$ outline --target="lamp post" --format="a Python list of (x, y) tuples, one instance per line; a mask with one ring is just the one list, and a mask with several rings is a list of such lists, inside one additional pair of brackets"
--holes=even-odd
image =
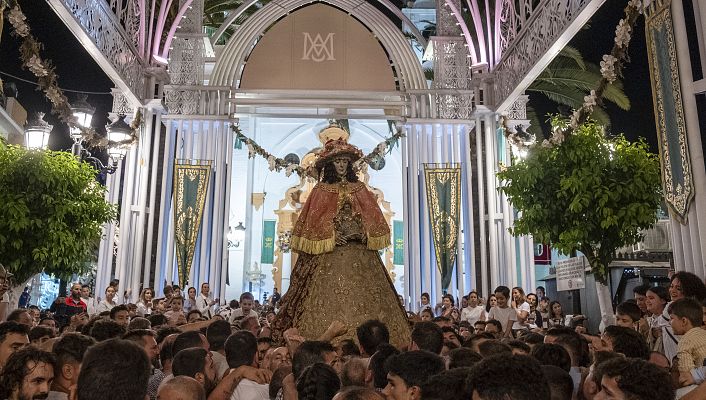
[(25, 128), (25, 145), (27, 149), (40, 149), (42, 150), (47, 148), (49, 135), (53, 127), (44, 120), (44, 113), (38, 111), (31, 120), (26, 123)]
[(128, 146), (132, 139), (132, 129), (125, 121), (125, 115), (120, 114), (114, 122), (106, 126), (107, 133), (109, 142), (111, 142), (108, 151), (109, 157), (111, 158), (113, 165), (117, 165), (126, 155)]
[(90, 127), (95, 108), (90, 105), (87, 101), (87, 96), (79, 96), (78, 100), (71, 105), (71, 110), (73, 115), (76, 119), (76, 124), (79, 126), (70, 126), (70, 135), (74, 141), (74, 145), (72, 147), (72, 152), (75, 156), (80, 157), (82, 148), (81, 143), (83, 136), (81, 129), (81, 127)]

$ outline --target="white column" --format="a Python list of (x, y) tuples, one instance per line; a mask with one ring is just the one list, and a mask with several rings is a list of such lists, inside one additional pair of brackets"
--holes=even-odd
[[(125, 279), (128, 260), (131, 260), (129, 249), (131, 241), (131, 230), (132, 202), (134, 187), (136, 184), (136, 162), (138, 151), (134, 146), (127, 154), (124, 162), (125, 167), (125, 171), (121, 209), (118, 251), (116, 262), (115, 278), (118, 278), (123, 289), (127, 287), (127, 283)], [(105, 287), (100, 289), (101, 296), (104, 296)], [(118, 296), (118, 300), (123, 296)]]
[(490, 114), (484, 114), (485, 151), (486, 191), (488, 209), (488, 220), (490, 249), (489, 247), (491, 284), (490, 291), (502, 283), (501, 278), (499, 260), (499, 253), (500, 251), (497, 230), (497, 203), (495, 190), (496, 188), (494, 174), (494, 163), (497, 153), (494, 144), (493, 138), (495, 134), (492, 121), (494, 115)]
[(408, 161), (408, 140), (411, 130), (406, 126), (402, 127), (405, 135), (401, 140), (402, 171), (403, 215), (404, 227), (403, 231), (404, 249), (404, 294), (409, 310), (416, 310), (417, 289), (414, 289), (415, 282), (410, 265), (410, 240), (409, 229), (411, 222), (412, 209), (410, 211), (411, 202), (409, 185), (410, 173), (410, 167)]
[[(156, 119), (154, 130), (154, 141), (152, 159), (152, 165), (150, 182), (147, 231), (147, 248), (144, 259), (143, 266), (144, 271), (142, 284), (144, 288), (150, 287), (150, 273), (152, 261), (152, 252), (157, 250), (152, 247), (154, 232), (154, 223), (157, 218), (155, 206), (156, 202), (156, 192), (158, 185), (157, 178), (159, 158), (159, 154), (162, 143), (162, 131), (161, 110), (156, 110), (154, 114)], [(156, 258), (155, 263), (155, 276), (159, 276), (160, 269), (158, 260)], [(157, 249), (161, 248), (161, 242), (157, 242)]]
[(222, 302), (227, 302), (226, 293), (226, 282), (230, 271), (229, 256), (226, 233), (229, 226), (231, 187), (233, 171), (233, 134), (230, 128), (220, 125), (224, 131), (226, 147), (226, 156), (225, 161), (226, 165), (224, 178), (225, 182), (224, 213), (223, 211), (223, 224), (221, 227), (221, 236), (220, 240), (221, 246), (219, 253), (221, 262), (220, 266), (221, 270), (220, 295)]
[(678, 63), (687, 135), (693, 180), (695, 197), (689, 213), (689, 219), (692, 253), (694, 265), (694, 272), (703, 278), (706, 267), (703, 256), (706, 250), (706, 172), (699, 123), (690, 58), (689, 45), (685, 24), (685, 18), (682, 1), (672, 1), (672, 9), (674, 24), (675, 45), (677, 50)]
[(282, 254), (283, 261), (282, 264), (282, 277), (280, 293), (285, 293), (288, 289), (290, 284), (291, 270), (291, 250), (290, 252)]
[(489, 239), (486, 226), (490, 226), (489, 212), (486, 212), (486, 204), (487, 200), (485, 195), (484, 162), (483, 150), (484, 122), (479, 114), (476, 118), (475, 132), (474, 130), (476, 142), (477, 184), (479, 207), (479, 219), (478, 223), (480, 228), (479, 234), (481, 265), (481, 284), (477, 286), (477, 290), (482, 289), (482, 296), (489, 296), (490, 292), (494, 288), (489, 288), (488, 276), (489, 272), (489, 261), (487, 245)]
[(176, 141), (177, 132), (174, 131), (173, 120), (167, 120), (164, 142), (165, 149), (162, 164), (162, 173), (161, 190), (159, 214), (155, 273), (153, 287), (157, 295), (161, 294), (168, 267), (166, 260), (166, 256), (169, 252), (169, 247), (165, 247), (169, 231), (172, 189), (172, 181), (174, 153), (174, 149)]

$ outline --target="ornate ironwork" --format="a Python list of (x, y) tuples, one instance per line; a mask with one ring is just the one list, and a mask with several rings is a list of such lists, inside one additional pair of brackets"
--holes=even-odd
[[(455, 37), (432, 37), (434, 64), (434, 81), (433, 85), (435, 89), (469, 89), (471, 84), (470, 68), (463, 39), (458, 36)], [(468, 93), (446, 93), (434, 95), (438, 118), (447, 119), (470, 119), (473, 106), (473, 96)]]
[(133, 115), (135, 110), (127, 98), (120, 89), (115, 88), (111, 90), (113, 98), (113, 103), (111, 113), (111, 117), (114, 118), (118, 115)]
[(522, 0), (518, 2), (512, 1), (504, 1), (501, 17), (501, 47), (503, 55), (499, 64), (495, 67), (494, 94), (497, 106), (504, 103), (526, 77), (530, 71), (546, 56), (549, 50), (586, 9), (590, 5), (597, 7), (605, 0)]
[(510, 107), (507, 111), (506, 115), (509, 120), (527, 120), (526, 110), (526, 106), (529, 100), (529, 96), (525, 95), (520, 95)]
[[(142, 100), (144, 89), (144, 67), (135, 47), (134, 35), (128, 34), (115, 13), (104, 0), (49, 0), (55, 8), (60, 7), (65, 9), (87, 36), (91, 39), (97, 50), (110, 65), (122, 81), (133, 94), (136, 100)], [(126, 16), (127, 27), (133, 29), (134, 25), (131, 17)], [(130, 11), (129, 4), (135, 2), (130, 0), (125, 12)], [(94, 58), (100, 56), (93, 54)], [(69, 21), (64, 21), (69, 25)]]
[[(436, 0), (436, 35), (441, 36), (459, 36), (461, 33), (461, 29), (458, 24), (456, 18), (449, 9), (444, 0)], [(461, 4), (460, 0), (449, 0), (457, 9), (461, 9)]]

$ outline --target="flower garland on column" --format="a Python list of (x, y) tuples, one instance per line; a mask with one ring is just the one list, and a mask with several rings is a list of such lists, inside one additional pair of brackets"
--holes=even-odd
[[(316, 177), (317, 175), (312, 168), (306, 169), (297, 163), (293, 163), (277, 157), (268, 152), (254, 141), (243, 134), (239, 126), (233, 124), (232, 129), (236, 136), (235, 148), (240, 148), (241, 143), (245, 143), (249, 152), (249, 158), (253, 158), (256, 154), (267, 160), (271, 171), (279, 172), (283, 170), (288, 178), (295, 171), (300, 177), (309, 176)], [(397, 146), (399, 140), (405, 136), (401, 129), (400, 129), (385, 140), (379, 143), (374, 150), (356, 162), (353, 167), (360, 169), (365, 164), (369, 164), (376, 159), (392, 152), (393, 148)]]
[[(622, 71), (626, 63), (629, 62), (628, 49), (633, 29), (639, 16), (642, 12), (643, 6), (641, 0), (630, 0), (624, 10), (625, 17), (619, 21), (615, 31), (614, 45), (610, 54), (603, 55), (600, 65), (600, 70), (602, 77), (596, 89), (592, 90), (589, 95), (585, 96), (583, 105), (574, 111), (567, 125), (553, 127), (552, 137), (542, 140), (541, 146), (549, 148), (561, 144), (575, 129), (589, 118), (595, 106), (602, 103), (602, 98), (606, 88), (616, 80), (618, 76), (622, 76)], [(518, 134), (511, 132), (507, 125), (507, 119), (503, 117), (502, 124), (507, 140), (518, 149), (524, 149), (529, 146), (522, 141)]]
[[(15, 1), (7, 13), (7, 20), (11, 26), (11, 34), (21, 39), (20, 56), (23, 68), (29, 70), (37, 79), (39, 88), (43, 91), (47, 99), (51, 102), (53, 114), (57, 115), (59, 119), (70, 127), (80, 129), (84, 140), (90, 147), (109, 147), (134, 144), (137, 140), (136, 132), (142, 122), (142, 116), (139, 110), (131, 125), (132, 133), (132, 139), (118, 142), (109, 141), (106, 137), (100, 135), (91, 127), (85, 127), (78, 124), (76, 119), (73, 115), (69, 101), (57, 83), (58, 77), (50, 60), (42, 58), (40, 52), (43, 46), (31, 33), (30, 28), (26, 21), (26, 17), (18, 3)], [(1, 0), (0, 11), (4, 8), (5, 2)], [(3, 20), (0, 15), (0, 23)]]

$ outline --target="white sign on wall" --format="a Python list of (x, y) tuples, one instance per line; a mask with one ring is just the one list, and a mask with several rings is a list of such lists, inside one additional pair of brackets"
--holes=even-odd
[(557, 287), (557, 291), (565, 291), (585, 288), (585, 269), (586, 261), (584, 256), (579, 257), (575, 257), (559, 261), (556, 268)]

